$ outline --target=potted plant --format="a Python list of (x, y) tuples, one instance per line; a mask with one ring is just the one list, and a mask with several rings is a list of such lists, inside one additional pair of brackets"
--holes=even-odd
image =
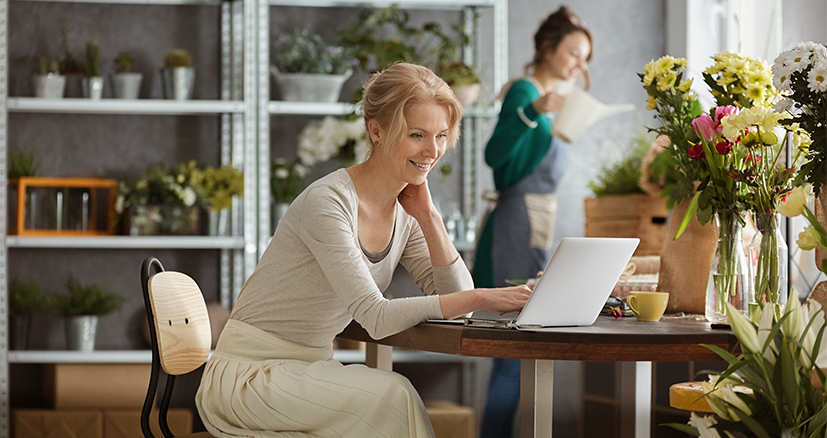
[(478, 72), (470, 66), (462, 62), (454, 62), (441, 67), (439, 71), (439, 75), (448, 85), (452, 87), (460, 103), (465, 107), (472, 106), (477, 100), (479, 96), (481, 79)]
[(168, 169), (158, 168), (150, 169), (131, 183), (120, 183), (115, 208), (130, 235), (187, 235), (196, 234), (198, 229), (198, 212), (197, 208), (200, 174), (193, 160)]
[(352, 67), (356, 63), (351, 50), (343, 47), (329, 45), (318, 35), (305, 30), (296, 30), (294, 33), (282, 36), (275, 41), (272, 56), (274, 65), (270, 67), (285, 101), (337, 102), (339, 97), (343, 83), (352, 73)]
[(107, 290), (99, 284), (83, 285), (73, 277), (69, 277), (66, 281), (67, 294), (58, 294), (55, 298), (57, 306), (65, 317), (66, 326), (67, 346), (69, 350), (77, 350), (89, 352), (94, 350), (95, 339), (98, 317), (120, 310), (125, 299), (116, 293)]
[(167, 54), (164, 59), (164, 67), (161, 71), (164, 95), (164, 99), (183, 100), (189, 100), (192, 95), (194, 79), (194, 74), (193, 61), (191, 55), (186, 51), (182, 49), (174, 49)]
[(286, 212), (290, 205), (301, 192), (303, 188), (302, 182), (309, 172), (308, 168), (302, 164), (298, 158), (290, 162), (282, 158), (276, 158), (271, 163), (270, 185), (273, 202), (273, 223), (272, 230), (274, 231), (280, 219)]
[(68, 40), (65, 20), (61, 20), (60, 30), (61, 38), (61, 47), (62, 57), (59, 61), (59, 66), (60, 74), (66, 77), (66, 83), (64, 93), (66, 97), (78, 98), (83, 96), (82, 91), (83, 67), (82, 63), (75, 59), (68, 46)]
[(231, 165), (227, 165), (219, 168), (207, 167), (202, 171), (199, 184), (204, 205), (208, 212), (208, 226), (210, 235), (227, 235), (229, 229), (228, 225), (229, 211), (232, 207), (233, 199), (243, 194), (244, 186), (244, 176), (242, 172)]
[(142, 79), (142, 73), (132, 72), (132, 66), (134, 62), (134, 57), (128, 52), (122, 51), (114, 58), (115, 70), (113, 77), (113, 89), (114, 97), (120, 99), (137, 99), (139, 95), (140, 87)]
[(10, 319), (9, 323), (10, 333), (10, 350), (25, 350), (27, 347), (31, 321), (33, 315), (42, 311), (49, 307), (49, 300), (47, 296), (43, 294), (38, 284), (34, 282), (28, 282), (17, 279), (13, 279), (9, 284), (9, 311)]
[(100, 74), (99, 46), (96, 38), (87, 38), (86, 45), (86, 54), (84, 66), (84, 76), (82, 84), (83, 93), (83, 97), (99, 101), (102, 97), (102, 93), (104, 82), (103, 78)]
[(59, 73), (59, 64), (58, 59), (41, 56), (39, 59), (39, 74), (34, 75), (32, 81), (35, 96), (41, 98), (58, 99), (63, 97), (66, 78)]

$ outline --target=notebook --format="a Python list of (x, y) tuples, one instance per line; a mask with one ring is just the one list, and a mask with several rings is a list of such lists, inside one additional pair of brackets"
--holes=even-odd
[(533, 328), (563, 326), (588, 326), (594, 323), (639, 243), (639, 238), (601, 238), (567, 237), (561, 240), (527, 302), (517, 318), (465, 318), (464, 325), (501, 328)]

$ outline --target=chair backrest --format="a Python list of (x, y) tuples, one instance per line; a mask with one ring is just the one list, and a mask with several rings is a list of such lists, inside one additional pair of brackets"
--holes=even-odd
[[(154, 438), (149, 426), (149, 418), (155, 399), (161, 367), (168, 375), (160, 404), (159, 419), (161, 431), (168, 438), (173, 436), (167, 424), (167, 413), (176, 376), (194, 371), (205, 363), (209, 356), (211, 344), (211, 333), (208, 314), (205, 302), (199, 287), (192, 278), (179, 272), (165, 271), (160, 262), (152, 256), (144, 260), (141, 270), (142, 286), (146, 311), (149, 322), (150, 336), (152, 347), (152, 363), (150, 381), (141, 416), (141, 427), (146, 438)], [(153, 267), (156, 271), (155, 275), (149, 275)]]

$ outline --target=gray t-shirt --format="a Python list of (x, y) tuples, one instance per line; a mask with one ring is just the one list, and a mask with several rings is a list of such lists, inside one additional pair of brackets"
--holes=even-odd
[[(280, 222), (273, 239), (240, 294), (231, 318), (253, 325), (283, 339), (310, 346), (325, 347), (353, 320), (359, 322), (373, 338), (380, 339), (407, 329), (426, 319), (442, 318), (438, 295), (473, 289), (473, 281), (461, 257), (452, 265), (436, 268), (431, 265), (426, 241), (417, 222), (398, 205), (395, 230), (388, 255), (377, 263), (371, 263), (363, 252), (358, 239), (358, 198), (351, 177), (343, 168), (311, 184), (293, 203)], [(382, 294), (390, 284), (395, 268), (401, 262), (427, 296), (392, 299), (386, 299)]]

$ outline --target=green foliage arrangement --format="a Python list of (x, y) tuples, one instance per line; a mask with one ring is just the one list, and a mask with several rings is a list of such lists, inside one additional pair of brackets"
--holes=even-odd
[(200, 173), (200, 181), (197, 182), (204, 200), (206, 208), (214, 211), (218, 211), (231, 208), (233, 196), (242, 196), (244, 188), (243, 173), (231, 165), (227, 165), (219, 168), (207, 167)]
[(58, 307), (65, 316), (105, 315), (120, 310), (124, 302), (124, 298), (116, 293), (107, 290), (99, 284), (84, 285), (79, 282), (73, 277), (70, 277), (66, 280), (67, 294), (60, 294), (56, 296), (56, 303)]
[(193, 61), (191, 55), (186, 51), (182, 49), (174, 49), (167, 54), (164, 59), (164, 64), (166, 68), (187, 67), (193, 67)]
[(100, 68), (99, 47), (97, 38), (88, 38), (86, 42), (86, 57), (84, 67), (84, 75), (87, 77), (96, 77), (100, 76)]
[(115, 70), (116, 73), (131, 73), (131, 67), (134, 62), (134, 57), (130, 53), (125, 51), (122, 51), (114, 58)]
[(34, 152), (27, 153), (18, 151), (11, 151), (9, 156), (8, 175), (9, 178), (31, 177), (36, 176), (41, 165), (42, 159), (36, 159)]
[(641, 166), (644, 157), (649, 150), (652, 138), (644, 132), (633, 138), (626, 147), (620, 160), (615, 163), (603, 166), (596, 181), (591, 181), (587, 184), (597, 197), (613, 195), (644, 193), (639, 184), (641, 173)]
[(309, 169), (301, 163), (300, 159), (296, 159), (290, 162), (278, 157), (271, 162), (271, 177), (270, 181), (271, 191), (275, 203), (291, 203), (300, 194), (303, 189), (302, 182), (309, 172)]
[(420, 28), (409, 24), (410, 18), (408, 13), (397, 6), (393, 5), (383, 8), (362, 10), (354, 23), (341, 31), (340, 35), (345, 46), (352, 48), (363, 70), (370, 71), (369, 65), (375, 65), (375, 68), (383, 69), (398, 61), (422, 64), (438, 72), (444, 66), (459, 61), (463, 47), (469, 43), (471, 36), (465, 29), (464, 23), (453, 26), (451, 33), (443, 31), (440, 22), (427, 22)]
[(34, 282), (28, 282), (14, 278), (9, 285), (9, 313), (13, 316), (27, 316), (35, 314), (48, 308), (50, 304), (49, 297), (42, 292), (39, 285)]
[(461, 62), (456, 62), (443, 66), (439, 71), (439, 76), (450, 86), (455, 88), (469, 85), (478, 84), (481, 80), (479, 74), (470, 66)]
[(316, 34), (312, 34), (307, 30), (297, 30), (291, 34), (283, 35), (275, 41), (272, 56), (273, 62), (280, 73), (320, 74), (339, 75), (344, 74), (356, 64), (352, 49), (344, 47), (326, 44), (322, 37)]
[(116, 210), (119, 214), (133, 206), (160, 205), (172, 205), (188, 207), (193, 207), (197, 202), (200, 189), (200, 182), (202, 178), (194, 160), (167, 169), (159, 168), (150, 169), (131, 183), (120, 182), (119, 187), (119, 192), (116, 202)]

